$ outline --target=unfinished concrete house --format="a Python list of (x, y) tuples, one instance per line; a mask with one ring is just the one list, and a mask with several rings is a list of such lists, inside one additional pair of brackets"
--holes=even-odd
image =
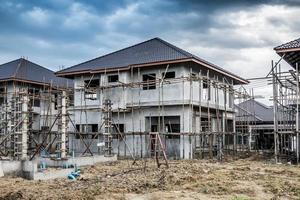
[[(274, 122), (274, 153), (276, 161), (291, 161), (299, 164), (299, 151), (300, 147), (299, 136), (299, 73), (300, 51), (300, 38), (295, 40), (281, 45), (274, 48), (276, 52), (280, 57), (279, 61), (273, 62), (272, 60), (272, 64), (270, 72), (267, 76), (272, 78), (273, 92)], [(283, 71), (280, 64), (282, 60), (286, 61), (291, 67), (291, 69), (287, 71)]]
[(0, 159), (28, 160), (32, 159), (43, 151), (48, 154), (52, 154), (59, 158), (66, 157), (67, 149), (66, 137), (68, 122), (66, 108), (70, 102), (67, 93), (73, 86), (73, 81), (62, 78), (56, 77), (53, 71), (47, 69), (39, 65), (22, 58), (0, 65)]
[(155, 154), (159, 151), (163, 151), (169, 158), (182, 159), (190, 159), (207, 155), (222, 157), (226, 149), (230, 152), (235, 150), (235, 122), (233, 102), (235, 93), (233, 85), (249, 83), (244, 79), (173, 45), (159, 38), (155, 38), (62, 70), (55, 74), (59, 76), (73, 79), (75, 84), (74, 99), (74, 124), (76, 124), (76, 131), (70, 135), (69, 148), (76, 154), (94, 154), (103, 151), (107, 154), (116, 154), (120, 156), (147, 157)]

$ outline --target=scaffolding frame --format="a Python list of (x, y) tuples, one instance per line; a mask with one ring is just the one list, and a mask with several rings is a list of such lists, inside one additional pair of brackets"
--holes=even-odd
[[(61, 88), (48, 83), (40, 84), (32, 83), (20, 80), (14, 80), (12, 81), (4, 81), (0, 83), (0, 88), (2, 88), (0, 92), (1, 103), (0, 108), (0, 122), (0, 159), (27, 160), (33, 160), (37, 155), (48, 154), (50, 153), (55, 154), (57, 159), (65, 159), (67, 155), (67, 141), (68, 118), (67, 108), (69, 105), (68, 95), (72, 91), (67, 88)], [(57, 109), (57, 113), (53, 113), (53, 109)], [(7, 89), (9, 85), (11, 89)], [(56, 130), (52, 129), (56, 126)]]
[[(273, 90), (273, 94), (274, 120), (274, 156), (275, 162), (286, 162), (299, 163), (299, 70), (298, 63), (296, 63), (295, 69), (287, 71), (283, 71), (280, 64), (281, 58), (278, 62), (274, 63), (272, 59), (271, 65), (271, 69), (270, 74), (273, 80), (268, 84), (272, 84)], [(285, 56), (283, 54), (282, 58)]]
[[(97, 74), (92, 74), (88, 80), (85, 80), (88, 84), (77, 86), (74, 90), (80, 92), (80, 106), (75, 109), (80, 112), (80, 119), (79, 124), (88, 124), (87, 111), (99, 113), (101, 118), (100, 127), (96, 134), (98, 141), (105, 141), (101, 135), (105, 135), (106, 131), (102, 127), (103, 120), (107, 114), (103, 101), (109, 100), (111, 98), (107, 92), (118, 87), (124, 96), (126, 91), (130, 91), (137, 90), (138, 100), (134, 100), (132, 95), (130, 102), (125, 103), (125, 97), (124, 102), (118, 101), (118, 107), (110, 111), (118, 116), (115, 121), (119, 123), (121, 118), (125, 121), (127, 116), (131, 113), (132, 131), (125, 131), (121, 134), (122, 138), (118, 142), (117, 155), (120, 156), (120, 143), (126, 141), (126, 137), (131, 137), (134, 145), (136, 140), (140, 141), (139, 147), (133, 145), (130, 148), (134, 154), (142, 158), (144, 153), (144, 148), (150, 140), (149, 133), (154, 131), (141, 131), (141, 111), (143, 107), (141, 103), (141, 89), (146, 86), (155, 84), (158, 97), (156, 104), (158, 115), (158, 132), (164, 139), (170, 136), (178, 136), (184, 140), (188, 138), (190, 146), (194, 145), (194, 150), (189, 152), (188, 158), (196, 158), (194, 157), (205, 158), (207, 153), (210, 158), (216, 157), (220, 160), (223, 160), (225, 154), (237, 155), (236, 152), (244, 151), (244, 149), (249, 149), (247, 143), (243, 146), (237, 144), (237, 135), (241, 133), (235, 132), (234, 106), (234, 99), (239, 98), (252, 98), (245, 90), (239, 91), (233, 88), (233, 82), (229, 82), (224, 76), (220, 81), (218, 76), (211, 77), (208, 69), (205, 76), (201, 72), (194, 74), (191, 67), (190, 72), (188, 76), (184, 76), (168, 79), (164, 77), (155, 77), (155, 80), (142, 81), (141, 77), (140, 68), (130, 67), (129, 71), (131, 80), (125, 83), (119, 81), (115, 84), (109, 84), (100, 77), (106, 77), (107, 73), (105, 69), (103, 75)], [(188, 102), (182, 99), (182, 119), (180, 119), (183, 123), (185, 117), (190, 117), (189, 132), (179, 131), (181, 132), (166, 132), (165, 127), (159, 127), (165, 123), (164, 87), (171, 84), (189, 84), (189, 98)], [(83, 96), (85, 92), (99, 94), (99, 105), (93, 108), (86, 105), (87, 99)], [(202, 94), (204, 83), (210, 88), (215, 88), (214, 92), (216, 97), (213, 102), (209, 100), (204, 101)], [(193, 96), (194, 87), (198, 83), (199, 93), (199, 102), (195, 103)], [(100, 79), (98, 87), (89, 88), (89, 85), (95, 76)], [(84, 130), (80, 130), (73, 133), (81, 135), (80, 137), (96, 133), (90, 133)], [(224, 105), (220, 104), (220, 92), (224, 93)], [(184, 110), (187, 106), (191, 109), (189, 115), (185, 116)], [(133, 120), (137, 115), (139, 119), (139, 124), (137, 128)], [(205, 130), (204, 129), (202, 118), (207, 118), (207, 126)], [(164, 74), (169, 71), (170, 65), (165, 64)], [(232, 120), (232, 127), (229, 131), (228, 119)], [(216, 128), (212, 128), (212, 118), (216, 123)], [(230, 136), (233, 140), (233, 144), (227, 144)], [(197, 125), (194, 121), (196, 114), (199, 119)], [(183, 150), (182, 154), (185, 155), (185, 148), (183, 143)], [(249, 132), (241, 134), (248, 137)], [(128, 149), (128, 144), (124, 151), (126, 157), (126, 149)], [(81, 75), (81, 81), (84, 83), (84, 79)], [(166, 140), (164, 140), (164, 145), (166, 145)], [(140, 152), (136, 152), (137, 147)], [(184, 128), (185, 124), (180, 125)], [(183, 90), (183, 99), (185, 95)], [(120, 74), (118, 69), (118, 76)], [(145, 149), (149, 152), (151, 150)]]

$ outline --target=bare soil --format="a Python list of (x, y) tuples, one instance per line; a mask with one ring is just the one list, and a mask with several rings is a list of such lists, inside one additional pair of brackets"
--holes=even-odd
[(155, 161), (138, 161), (136, 165), (132, 165), (132, 160), (127, 160), (119, 161), (112, 163), (106, 163), (88, 167), (82, 169), (82, 176), (75, 181), (71, 181), (66, 178), (46, 181), (33, 181), (25, 180), (21, 178), (9, 177), (0, 178), (0, 200), (31, 199), (62, 199), (66, 200), (83, 199), (89, 200), (98, 199), (112, 199), (123, 200), (127, 199), (144, 200), (173, 199), (183, 199), (187, 200), (192, 199), (217, 199), (240, 200), (256, 199), (263, 200), (270, 199), (274, 200), (281, 199), (300, 199), (300, 166), (280, 164), (273, 164), (248, 158), (240, 160), (227, 162), (218, 162), (206, 160), (170, 161), (170, 169), (163, 166), (157, 168)]

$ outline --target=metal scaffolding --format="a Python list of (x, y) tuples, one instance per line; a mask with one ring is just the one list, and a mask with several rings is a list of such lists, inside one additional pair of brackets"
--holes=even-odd
[(275, 63), (272, 60), (271, 70), (272, 82), (270, 83), (273, 87), (273, 96), (274, 118), (274, 153), (275, 161), (278, 162), (286, 161), (295, 163), (299, 163), (299, 75), (298, 64), (297, 62), (295, 70), (283, 71), (281, 70), (281, 66), (279, 62)]
[[(75, 93), (79, 94), (78, 99), (80, 103), (72, 112), (76, 112), (79, 117), (78, 125), (73, 135), (89, 145), (84, 145), (85, 150), (83, 154), (87, 152), (94, 153), (91, 147), (94, 140), (98, 141), (98, 144), (105, 143), (105, 152), (111, 153), (113, 147), (107, 144), (115, 144), (116, 149), (115, 153), (120, 156), (120, 150), (126, 155), (129, 151), (131, 156), (144, 158), (151, 150), (147, 144), (151, 143), (150, 132), (158, 132), (166, 148), (166, 142), (178, 137), (187, 142), (191, 149), (188, 155), (184, 152), (187, 151), (185, 142), (182, 142), (182, 153), (184, 158), (197, 158), (214, 157), (220, 160), (224, 159), (226, 155), (234, 156), (239, 152), (249, 150), (248, 143), (242, 144), (237, 143), (239, 137), (248, 137), (249, 132), (239, 133), (235, 131), (234, 104), (235, 99), (244, 99), (251, 98), (250, 94), (244, 90), (237, 90), (233, 88), (233, 83), (228, 81), (225, 77), (220, 77), (216, 75), (211, 76), (208, 69), (206, 74), (200, 73), (193, 73), (192, 67), (188, 76), (184, 76), (173, 78), (158, 77), (152, 78), (146, 81), (142, 81), (140, 68), (131, 68), (129, 81), (109, 84), (99, 77), (106, 77), (107, 73), (101, 74), (93, 74), (89, 78), (81, 76), (81, 81), (84, 85), (78, 85), (75, 89)], [(177, 99), (181, 102), (182, 112), (180, 109), (176, 111), (182, 115), (182, 123), (186, 117), (190, 119), (188, 124), (183, 123), (181, 129), (184, 130), (184, 126), (188, 126), (188, 131), (173, 131), (170, 124), (167, 131), (165, 126), (168, 122), (166, 114), (165, 96), (166, 91), (165, 87), (174, 84), (185, 86), (188, 85), (189, 91), (182, 90), (183, 100)], [(157, 100), (154, 107), (158, 114), (157, 118), (158, 124), (156, 131), (150, 130), (143, 131), (141, 115), (143, 108), (141, 101), (141, 90), (146, 87), (156, 87), (157, 95)], [(98, 123), (98, 131), (95, 132), (85, 128), (90, 122), (87, 112), (93, 113), (97, 113), (100, 119), (105, 119)], [(109, 93), (113, 90), (118, 90), (117, 94), (124, 97), (133, 91), (138, 95), (134, 100), (131, 96), (125, 103), (125, 98), (120, 99), (114, 104), (118, 107), (110, 108), (109, 106), (115, 97)], [(131, 122), (131, 131), (126, 131), (126, 127), (121, 133), (117, 125), (121, 120)], [(98, 105), (94, 107), (87, 105), (89, 100), (99, 101)], [(195, 102), (195, 89), (197, 89), (200, 95)], [(167, 73), (171, 65), (166, 65), (163, 75)], [(75, 143), (72, 148), (75, 152), (79, 144)], [(150, 128), (154, 116), (149, 116)], [(185, 100), (185, 92), (189, 94), (189, 99)], [(166, 155), (175, 154), (168, 149)], [(130, 138), (131, 139), (130, 146), (125, 142)], [(189, 108), (188, 116), (185, 112), (185, 108)], [(117, 132), (111, 131), (116, 126)], [(94, 79), (99, 79), (99, 82), (95, 82)], [(211, 96), (216, 96), (212, 101)], [(178, 160), (179, 155), (175, 156)], [(108, 121), (114, 115), (113, 119)]]
[(0, 123), (0, 159), (28, 160), (28, 159), (32, 160), (36, 155), (40, 155), (42, 152), (48, 155), (53, 154), (56, 158), (61, 159), (66, 158), (67, 152), (67, 146), (68, 118), (67, 107), (69, 106), (67, 90), (62, 88), (57, 88), (50, 86), (39, 86), (16, 81), (14, 82), (10, 82), (11, 86), (9, 91), (7, 82), (1, 83), (0, 100)]

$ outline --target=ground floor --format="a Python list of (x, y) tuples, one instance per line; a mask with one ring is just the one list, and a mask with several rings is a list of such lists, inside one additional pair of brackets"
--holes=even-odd
[[(105, 133), (109, 132), (112, 136), (111, 143), (113, 153), (121, 157), (136, 157), (140, 158), (149, 157), (157, 145), (153, 139), (152, 133), (159, 133), (162, 145), (168, 157), (174, 159), (191, 159), (199, 157), (204, 157), (205, 155), (222, 157), (222, 153), (234, 151), (236, 139), (234, 135), (234, 117), (233, 113), (210, 108), (203, 108), (187, 106), (167, 106), (163, 108), (153, 107), (137, 108), (125, 110), (112, 111), (109, 115), (96, 110), (74, 111), (74, 123), (76, 126), (76, 131), (69, 133), (69, 150), (76, 155), (87, 154), (99, 154), (103, 153)], [(108, 125), (104, 122), (108, 115), (109, 120), (110, 124)]]
[(98, 164), (93, 166), (81, 168), (82, 174), (77, 180), (71, 181), (65, 178), (43, 181), (30, 181), (19, 178), (7, 177), (0, 178), (0, 199), (37, 199), (41, 200), (46, 199), (86, 199), (90, 200), (99, 199), (137, 199), (141, 200), (170, 199), (202, 199), (206, 200), (225, 199), (231, 200), (246, 199), (258, 199), (262, 200), (277, 199), (300, 199), (300, 170), (298, 166), (267, 163), (265, 160), (261, 161), (256, 157), (250, 157), (250, 158), (221, 163), (206, 160), (170, 161), (170, 168), (157, 168), (154, 161), (138, 161), (136, 165), (132, 165), (132, 160), (126, 160), (109, 163)]

